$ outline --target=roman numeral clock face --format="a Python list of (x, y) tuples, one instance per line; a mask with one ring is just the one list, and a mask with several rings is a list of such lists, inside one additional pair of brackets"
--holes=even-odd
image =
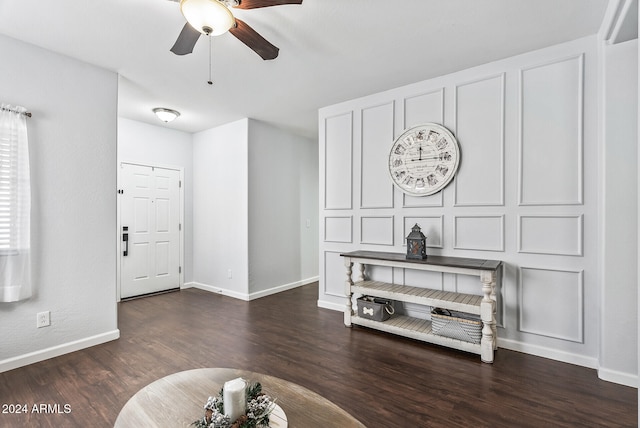
[(392, 181), (398, 188), (406, 194), (414, 196), (422, 196), (431, 195), (443, 189), (453, 178), (459, 166), (460, 154), (459, 146), (453, 134), (441, 125), (429, 123), (413, 127), (406, 130), (396, 139), (391, 149), (389, 157), (389, 170)]

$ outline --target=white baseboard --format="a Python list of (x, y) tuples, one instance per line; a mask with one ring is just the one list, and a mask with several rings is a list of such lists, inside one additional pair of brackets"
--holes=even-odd
[(239, 293), (235, 291), (197, 282), (192, 282), (192, 287), (195, 288), (213, 293), (227, 296), (246, 301), (249, 301), (249, 295), (244, 293)]
[(195, 288), (210, 292), (227, 296), (246, 301), (254, 300), (259, 298), (278, 293), (302, 286), (318, 281), (319, 277), (313, 277), (287, 284), (285, 284), (256, 292), (248, 294), (246, 293), (239, 293), (236, 291), (197, 282), (192, 282), (184, 284), (183, 288)]
[(262, 290), (258, 292), (252, 293), (249, 296), (249, 300), (253, 300), (270, 295), (275, 294), (302, 286), (318, 281), (319, 277), (317, 276), (294, 282), (274, 287), (266, 290)]
[[(328, 309), (340, 312), (344, 312), (345, 310), (345, 304), (339, 304), (337, 303), (320, 300), (317, 301), (317, 306), (321, 308)], [(346, 303), (346, 298), (345, 301)]]
[(556, 350), (551, 348), (528, 344), (507, 339), (498, 338), (498, 348), (502, 348), (512, 350), (546, 358), (585, 367), (595, 369), (597, 369), (598, 363), (596, 358), (587, 357), (582, 355)]
[(603, 380), (610, 382), (627, 386), (637, 388), (639, 387), (639, 380), (638, 375), (631, 374), (603, 368), (602, 367), (598, 369), (598, 377)]
[(117, 329), (108, 332), (52, 347), (7, 359), (0, 361), (0, 373), (15, 369), (52, 358), (77, 351), (114, 340), (120, 338), (120, 331)]

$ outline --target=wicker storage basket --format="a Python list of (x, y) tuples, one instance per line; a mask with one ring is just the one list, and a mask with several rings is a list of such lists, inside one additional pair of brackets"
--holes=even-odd
[(476, 344), (481, 343), (482, 331), (482, 322), (479, 316), (461, 312), (438, 308), (434, 308), (431, 312), (432, 328), (432, 332), (437, 335), (448, 337)]

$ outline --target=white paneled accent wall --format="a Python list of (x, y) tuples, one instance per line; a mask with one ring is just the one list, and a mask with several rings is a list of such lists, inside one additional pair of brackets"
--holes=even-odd
[(393, 228), (394, 222), (393, 216), (377, 217), (369, 217), (361, 216), (361, 244), (370, 244), (388, 246), (393, 246), (394, 242)]
[(323, 170), (321, 178), (324, 186), (322, 205), (326, 210), (352, 209), (353, 172), (352, 168), (353, 156), (353, 114), (349, 112), (335, 117), (325, 118), (323, 134), (327, 137), (323, 145), (323, 157), (320, 162), (332, 166), (331, 171)]
[(581, 204), (583, 200), (582, 190), (583, 184), (583, 130), (584, 102), (583, 98), (584, 54), (563, 58), (543, 64), (520, 69), (520, 116), (519, 120), (520, 132), (520, 187), (519, 202), (523, 205), (562, 205)]
[(388, 151), (387, 142), (394, 138), (394, 105), (392, 101), (378, 106), (364, 108), (361, 112), (361, 140), (359, 145), (361, 149), (360, 161), (361, 177), (360, 183), (361, 209), (393, 208), (393, 185), (389, 179), (387, 170), (388, 160)]
[(455, 86), (455, 134), (460, 141), (471, 141), (466, 146), (462, 158), (465, 168), (460, 168), (455, 184), (455, 206), (504, 206), (504, 88), (505, 74), (501, 74)]
[(352, 243), (353, 235), (352, 229), (353, 225), (353, 216), (346, 216), (342, 217), (324, 217), (324, 242), (337, 242)]
[[(518, 252), (557, 255), (564, 255), (583, 256), (583, 246), (582, 242), (583, 232), (583, 215), (564, 216), (522, 215), (518, 217)], [(539, 232), (544, 230), (544, 234)]]
[[(562, 340), (584, 343), (583, 328), (583, 270), (573, 271), (555, 269), (535, 268), (523, 266), (520, 269), (520, 287), (519, 294), (521, 307), (525, 307), (535, 305), (538, 309), (535, 314), (531, 311), (521, 311), (519, 322), (521, 331)], [(552, 300), (547, 296), (553, 296)]]
[[(504, 216), (500, 215), (495, 216), (473, 215), (468, 215), (464, 216), (454, 216), (454, 248), (464, 250), (476, 250), (500, 252), (504, 252)], [(488, 254), (486, 258), (494, 258)]]
[[(357, 250), (406, 252), (405, 238), (414, 224), (419, 224), (427, 237), (428, 254), (502, 260), (505, 264), (498, 300), (499, 346), (593, 367), (597, 366), (599, 335), (599, 297), (597, 251), (598, 198), (597, 189), (597, 42), (594, 36), (320, 109), (320, 273), (319, 306), (342, 311), (346, 302), (344, 295), (345, 269), (340, 253)], [(443, 124), (457, 136), (461, 150), (460, 168), (455, 180), (440, 193), (424, 197), (406, 196), (393, 186), (387, 170), (388, 156), (393, 141), (405, 128), (428, 122)], [(452, 291), (482, 294), (477, 280), (462, 275), (425, 273), (378, 267), (367, 272), (374, 279)], [(414, 316), (428, 316), (428, 310), (407, 304), (404, 311)]]

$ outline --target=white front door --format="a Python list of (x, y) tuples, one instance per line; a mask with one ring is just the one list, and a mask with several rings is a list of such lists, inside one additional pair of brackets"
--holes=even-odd
[(121, 163), (121, 182), (122, 186), (120, 222), (121, 228), (121, 298), (125, 298), (178, 288), (180, 284), (180, 257), (179, 232), (180, 228), (179, 199), (180, 171), (171, 169)]

